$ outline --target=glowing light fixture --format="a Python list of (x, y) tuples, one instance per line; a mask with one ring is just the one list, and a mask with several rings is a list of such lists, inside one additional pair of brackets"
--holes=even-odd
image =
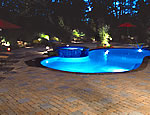
[(109, 50), (106, 50), (105, 54), (106, 56), (109, 52)]
[(24, 47), (27, 48), (34, 48), (32, 47)]
[(41, 41), (43, 39), (39, 38), (38, 37), (38, 41)]
[(49, 46), (46, 46), (47, 51), (49, 48)]
[(138, 49), (138, 52), (142, 52), (142, 49)]

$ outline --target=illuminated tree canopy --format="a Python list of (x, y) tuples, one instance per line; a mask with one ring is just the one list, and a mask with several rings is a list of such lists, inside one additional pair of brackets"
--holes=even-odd
[[(6, 20), (11, 19), (17, 23), (25, 25), (21, 25), (28, 28), (32, 27), (33, 28), (39, 27), (40, 28), (44, 27), (43, 28), (48, 31), (50, 27), (51, 31), (60, 33), (61, 37), (68, 39), (65, 35), (72, 29), (78, 29), (80, 26), (83, 30), (86, 26), (86, 33), (83, 31), (85, 34), (89, 33), (87, 28), (90, 28), (89, 31), (96, 36), (98, 32), (98, 28), (102, 27), (105, 23), (112, 26), (117, 27), (117, 23), (119, 22), (127, 21), (134, 18), (133, 22), (136, 21), (138, 22), (134, 22), (144, 28), (145, 26), (145, 28), (150, 26), (150, 0), (0, 0), (0, 14), (1, 19), (3, 14)], [(8, 17), (9, 13), (11, 18)], [(7, 12), (2, 12), (5, 11)], [(27, 23), (22, 23), (25, 22)], [(88, 26), (90, 25), (91, 27)]]

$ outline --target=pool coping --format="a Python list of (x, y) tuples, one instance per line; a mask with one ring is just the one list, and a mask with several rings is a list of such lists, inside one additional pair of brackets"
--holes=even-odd
[[(40, 62), (45, 59), (49, 58), (51, 57), (44, 57), (36, 58), (29, 60), (25, 61), (25, 64), (29, 65), (27, 66), (39, 67), (44, 68), (48, 70), (59, 71), (60, 72), (67, 73), (78, 74), (93, 75), (106, 75), (110, 74), (108, 75), (115, 74), (121, 74), (128, 73), (137, 72), (142, 70), (146, 68), (148, 64), (150, 57), (150, 56), (148, 56), (144, 57), (144, 58), (141, 65), (136, 69), (130, 70), (131, 71), (121, 72), (116, 72), (102, 73), (86, 73), (74, 72), (70, 72), (66, 71), (58, 70), (51, 68), (46, 67), (41, 64)], [(55, 56), (50, 56), (53, 57), (57, 57)], [(34, 65), (30, 64), (33, 63), (34, 63)]]

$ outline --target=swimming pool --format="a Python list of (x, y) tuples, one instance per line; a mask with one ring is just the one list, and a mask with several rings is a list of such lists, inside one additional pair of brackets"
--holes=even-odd
[(41, 64), (46, 67), (62, 71), (72, 72), (85, 73), (111, 73), (120, 72), (124, 72), (136, 69), (141, 65), (144, 58), (144, 57), (149, 56), (150, 56), (150, 50), (133, 48), (111, 48), (109, 49), (97, 49), (89, 51), (88, 56), (82, 57), (50, 57), (41, 61)]

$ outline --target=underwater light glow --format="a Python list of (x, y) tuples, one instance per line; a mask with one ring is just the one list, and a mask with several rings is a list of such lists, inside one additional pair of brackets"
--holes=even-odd
[(106, 56), (109, 52), (109, 50), (106, 50), (105, 54)]
[[(92, 50), (88, 52), (88, 56), (82, 57), (57, 57), (59, 56), (54, 57), (50, 57), (41, 61), (41, 65), (42, 65), (49, 68), (57, 70), (69, 72), (86, 73), (112, 73), (121, 72), (125, 72), (136, 69), (140, 66), (142, 62), (144, 57), (149, 56), (150, 56), (150, 50), (143, 49), (141, 50), (140, 48), (140, 50), (136, 48), (111, 48), (108, 50), (104, 49), (100, 49)], [(137, 50), (142, 51), (142, 53), (138, 53)]]
[(117, 69), (113, 70), (113, 72), (125, 72), (130, 70), (127, 69)]
[(138, 49), (138, 52), (142, 52), (142, 49)]

